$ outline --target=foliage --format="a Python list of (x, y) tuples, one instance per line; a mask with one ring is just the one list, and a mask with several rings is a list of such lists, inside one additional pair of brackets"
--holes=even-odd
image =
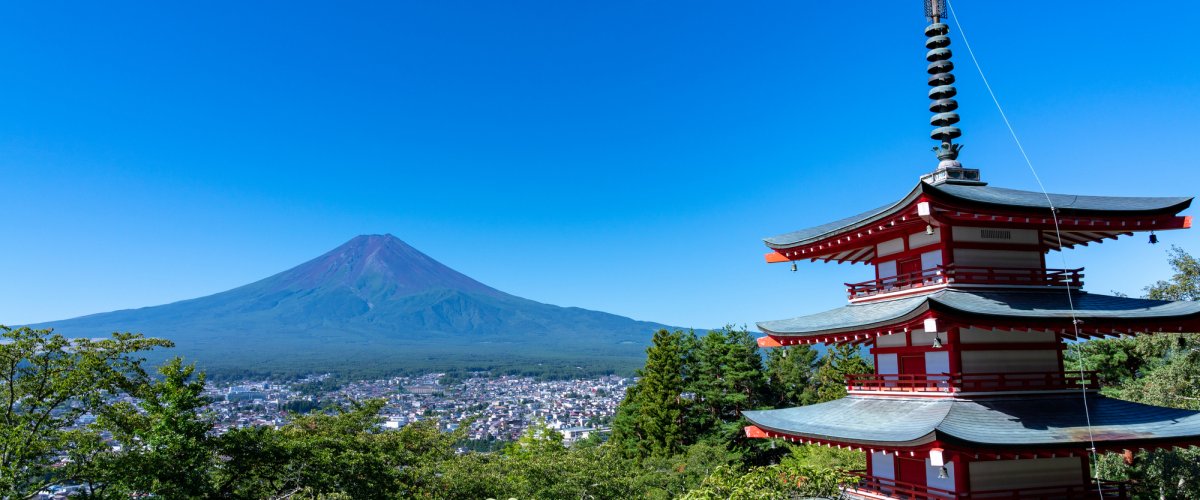
[[(467, 421), (452, 432), (442, 432), (434, 419), (419, 421), (394, 431), (383, 429), (379, 415), (383, 400), (356, 402), (303, 415), (279, 429), (252, 427), (233, 429), (217, 436), (202, 393), (206, 376), (176, 357), (160, 367), (158, 378), (152, 380), (128, 354), (166, 343), (120, 333), (113, 342), (67, 341), (45, 332), (5, 330), (20, 341), (2, 346), (19, 383), (63, 378), (77, 384), (55, 403), (51, 393), (31, 391), (12, 405), (16, 413), (54, 405), (51, 427), (62, 431), (41, 442), (40, 465), (18, 483), (8, 461), (5, 466), (8, 491), (26, 495), (48, 484), (78, 482), (88, 486), (84, 496), (99, 498), (159, 497), (166, 498), (665, 498), (759, 497), (830, 492), (843, 478), (835, 470), (861, 466), (841, 456), (744, 437), (742, 411), (779, 405), (785, 398), (816, 399), (817, 391), (785, 392), (786, 386), (819, 380), (822, 370), (851, 369), (866, 363), (854, 351), (831, 352), (837, 359), (817, 359), (815, 351), (794, 348), (794, 360), (763, 356), (747, 330), (728, 327), (703, 334), (658, 331), (647, 353), (647, 362), (613, 420), (613, 439), (596, 438), (565, 447), (561, 435), (542, 423), (534, 425), (515, 443), (466, 441)], [(87, 411), (98, 417), (94, 423), (68, 432), (66, 428)], [(90, 385), (58, 371), (67, 367), (92, 375)], [(328, 378), (311, 386), (315, 390), (340, 384), (339, 378)], [(298, 413), (317, 404), (306, 400), (288, 407)], [(69, 459), (63, 467), (50, 467), (56, 453)], [(8, 427), (9, 442), (20, 433)], [(461, 452), (460, 447), (491, 450)], [(45, 361), (37, 357), (58, 352)]]
[(855, 374), (871, 373), (874, 369), (871, 365), (861, 354), (857, 347), (849, 344), (837, 344), (830, 347), (819, 363), (813, 379), (815, 383), (815, 402), (823, 402), (836, 400), (846, 396), (846, 375)]
[(97, 468), (91, 480), (93, 490), (124, 497), (143, 493), (172, 498), (211, 496), (212, 492), (208, 474), (215, 464), (216, 457), (209, 433), (213, 426), (211, 418), (202, 413), (202, 409), (208, 402), (202, 395), (204, 388), (204, 374), (195, 375), (195, 365), (183, 366), (181, 358), (175, 358), (159, 368), (160, 380), (142, 386), (133, 394), (139, 399), (137, 404), (117, 403), (102, 412), (94, 428), (111, 432), (115, 441), (121, 445), (121, 451), (97, 458)]
[[(25, 327), (15, 329), (0, 325), (0, 386), (3, 417), (0, 421), (0, 498), (25, 498), (47, 486), (76, 478), (91, 466), (91, 457), (103, 450), (102, 439), (93, 429), (71, 429), (81, 417), (103, 411), (108, 396), (133, 392), (148, 382), (148, 377), (142, 367), (141, 353), (157, 347), (171, 346), (170, 342), (128, 333), (115, 333), (108, 339), (68, 339), (49, 330), (37, 330)], [(69, 451), (75, 460), (59, 463), (59, 452)]]
[(688, 500), (742, 499), (764, 499), (810, 497), (836, 497), (843, 486), (854, 482), (856, 478), (844, 472), (850, 467), (865, 466), (865, 459), (860, 452), (852, 456), (814, 451), (815, 447), (801, 447), (797, 446), (777, 464), (751, 467), (744, 471), (728, 465), (719, 466), (696, 487), (681, 497)]
[(647, 360), (644, 368), (640, 370), (638, 383), (629, 390), (614, 422), (614, 439), (623, 445), (624, 451), (631, 456), (639, 457), (654, 456), (670, 456), (684, 447), (685, 410), (683, 373), (685, 353), (683, 332), (659, 330), (654, 335), (651, 347), (647, 348)]
[(814, 380), (818, 357), (818, 352), (805, 344), (800, 346), (782, 347), (772, 349), (767, 353), (765, 369), (772, 398), (772, 406), (777, 407), (802, 406), (815, 403), (819, 400)]
[[(1069, 353), (1069, 366), (1099, 371), (1105, 394), (1122, 399), (1151, 405), (1200, 410), (1200, 341), (1195, 334), (1158, 333), (1126, 338), (1094, 340), (1077, 344)], [(1126, 465), (1118, 454), (1101, 457), (1096, 465), (1103, 478), (1111, 480), (1132, 480), (1138, 487), (1140, 495), (1162, 498), (1200, 498), (1200, 451), (1193, 449), (1138, 451), (1132, 466)], [(1200, 265), (1195, 258), (1176, 246), (1169, 251), (1169, 262), (1174, 272), (1170, 280), (1157, 282), (1146, 288), (1147, 298), (1162, 300), (1200, 300)]]
[(689, 357), (691, 366), (685, 370), (687, 377), (685, 392), (692, 395), (688, 413), (687, 432), (692, 433), (692, 440), (709, 439), (721, 443), (745, 440), (742, 429), (745, 424), (740, 411), (758, 408), (767, 403), (767, 379), (763, 369), (762, 360), (756, 340), (745, 330), (727, 326), (723, 329), (710, 331), (698, 340), (693, 351)]

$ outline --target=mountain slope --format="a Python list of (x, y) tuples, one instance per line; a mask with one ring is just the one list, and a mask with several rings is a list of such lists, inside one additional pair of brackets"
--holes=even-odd
[(545, 304), (503, 293), (445, 266), (391, 235), (359, 236), (321, 256), (266, 279), (214, 295), (152, 307), (110, 312), (42, 324), (66, 335), (96, 337), (115, 331), (135, 331), (176, 341), (177, 347), (172, 354), (198, 360), (207, 368), (245, 368), (248, 363), (261, 371), (339, 371), (363, 362), (404, 368), (417, 364), (431, 368), (495, 362), (563, 362), (609, 360), (622, 365), (640, 358), (653, 331), (666, 326), (601, 312)]

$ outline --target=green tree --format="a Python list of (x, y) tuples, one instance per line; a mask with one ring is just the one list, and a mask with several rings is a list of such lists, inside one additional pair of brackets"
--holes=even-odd
[(181, 358), (175, 357), (159, 368), (160, 380), (142, 386), (134, 392), (138, 402), (112, 404), (101, 412), (96, 427), (111, 432), (115, 440), (121, 444), (121, 451), (99, 459), (102, 469), (97, 472), (99, 479), (96, 489), (125, 496), (147, 493), (168, 498), (192, 498), (210, 496), (214, 493), (210, 477), (216, 462), (215, 446), (210, 435), (213, 428), (213, 419), (202, 411), (210, 401), (204, 396), (205, 378), (203, 373), (196, 374), (194, 364), (184, 366)]
[[(0, 413), (0, 498), (25, 498), (50, 485), (82, 479), (92, 465), (91, 458), (105, 450), (96, 430), (77, 426), (81, 417), (104, 410), (110, 397), (129, 393), (146, 384), (148, 377), (142, 367), (144, 360), (139, 354), (154, 348), (172, 346), (170, 342), (130, 333), (115, 333), (108, 339), (69, 339), (50, 330), (37, 330), (25, 327), (15, 329), (0, 325)], [(62, 456), (78, 459), (57, 464)]]
[(770, 349), (767, 354), (765, 370), (768, 380), (770, 390), (772, 407), (802, 406), (817, 402), (817, 395), (814, 381), (818, 358), (817, 351), (806, 345)]
[(689, 375), (684, 391), (693, 395), (690, 414), (694, 417), (688, 420), (688, 431), (695, 434), (696, 439), (714, 439), (723, 442), (741, 438), (741, 429), (745, 423), (740, 411), (761, 407), (766, 401), (767, 380), (763, 370), (762, 360), (756, 340), (744, 329), (738, 329), (728, 326), (723, 329), (710, 331), (700, 339), (691, 358), (692, 366), (685, 370)]
[[(1099, 372), (1105, 394), (1122, 399), (1159, 406), (1200, 410), (1200, 341), (1194, 333), (1156, 333), (1127, 338), (1094, 340), (1077, 344), (1069, 351), (1070, 361), (1068, 365)], [(1131, 479), (1139, 488), (1139, 495), (1147, 497), (1200, 499), (1200, 451), (1192, 449), (1142, 451), (1136, 454), (1133, 466), (1126, 466), (1118, 455), (1103, 456), (1096, 466), (1105, 479)], [(1147, 298), (1159, 300), (1200, 300), (1200, 265), (1194, 257), (1177, 247), (1171, 247), (1168, 260), (1173, 270), (1172, 279), (1159, 281), (1146, 288)]]
[(814, 377), (816, 385), (815, 390), (816, 397), (814, 402), (824, 402), (839, 399), (847, 395), (845, 377), (849, 374), (871, 373), (873, 369), (871, 365), (861, 354), (857, 347), (849, 344), (836, 344), (829, 347), (825, 354), (818, 363), (818, 367)]
[(670, 456), (684, 447), (685, 431), (684, 415), (688, 405), (683, 396), (684, 389), (683, 369), (685, 354), (683, 332), (660, 330), (654, 334), (652, 346), (647, 349), (647, 361), (644, 368), (638, 371), (639, 380), (629, 391), (614, 420), (613, 438), (625, 452), (634, 457), (659, 456)]

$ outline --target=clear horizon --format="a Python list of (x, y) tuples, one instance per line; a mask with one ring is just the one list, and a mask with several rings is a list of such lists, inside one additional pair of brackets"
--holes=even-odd
[[(127, 3), (10, 6), (0, 38), (7, 75), (0, 131), (0, 170), (9, 181), (3, 221), (8, 240), (1, 254), (0, 324), (27, 324), (201, 297), (263, 279), (320, 255), (359, 234), (392, 234), (441, 262), (491, 287), (540, 302), (587, 308), (666, 324), (700, 328), (785, 318), (843, 305), (843, 283), (868, 279), (869, 267), (801, 262), (798, 273), (764, 263), (762, 238), (839, 219), (899, 199), (933, 168), (920, 1), (864, 3), (870, 10), (851, 19), (843, 3), (733, 5), (672, 2), (577, 5), (535, 1), (505, 6), (456, 2), (338, 6), (309, 3), (158, 5)], [(1193, 35), (1200, 7), (1184, 3), (1146, 23), (1131, 22), (1128, 7), (960, 0), (954, 6), (981, 63), (1050, 193), (1189, 197), (1200, 193), (1200, 83)], [(1036, 190), (1038, 186), (1019, 155), (951, 22), (964, 149), (961, 160), (994, 186)], [(1141, 287), (1170, 276), (1165, 253), (1172, 245), (1200, 254), (1200, 237), (1192, 230), (1162, 232), (1155, 247), (1140, 235), (1047, 257), (1050, 267), (1087, 267), (1086, 290), (1141, 295)]]

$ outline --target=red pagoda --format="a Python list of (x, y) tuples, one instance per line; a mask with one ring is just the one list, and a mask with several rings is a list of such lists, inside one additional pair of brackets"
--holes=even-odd
[(959, 129), (947, 25), (942, 23), (944, 0), (926, 0), (928, 67), (938, 167), (898, 201), (852, 217), (766, 239), (768, 262), (829, 261), (870, 264), (877, 279), (847, 285), (849, 304), (839, 309), (788, 319), (758, 323), (763, 348), (807, 344), (848, 344), (869, 347), (876, 373), (847, 377), (847, 398), (796, 408), (745, 412), (748, 435), (861, 450), (868, 460), (860, 482), (843, 493), (847, 498), (1124, 498), (1127, 493), (1118, 485), (1100, 484), (1090, 474), (1092, 454), (1200, 445), (1200, 412), (1144, 405), (1100, 396), (1095, 374), (1064, 367), (1063, 354), (1072, 341), (1104, 336), (1200, 331), (1200, 303), (1160, 301), (1092, 294), (1083, 290), (1083, 269), (1048, 269), (1046, 254), (1140, 232), (1146, 233), (1190, 227), (1192, 218), (1178, 215), (1193, 199), (1059, 195), (992, 187), (957, 161)]

